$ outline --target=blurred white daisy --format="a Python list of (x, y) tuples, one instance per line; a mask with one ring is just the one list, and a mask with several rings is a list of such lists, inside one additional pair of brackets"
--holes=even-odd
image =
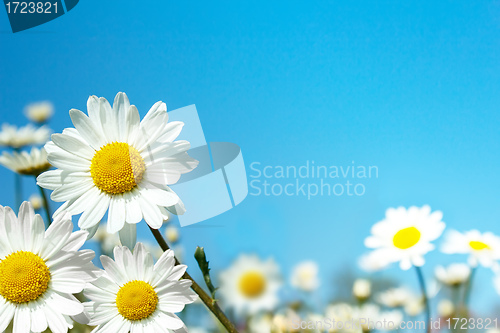
[(455, 312), (455, 307), (452, 301), (451, 301), (447, 299), (442, 299), (438, 304), (438, 312), (439, 316), (446, 318), (449, 318), (453, 316)]
[(377, 302), (385, 306), (393, 308), (404, 307), (411, 299), (415, 297), (414, 293), (404, 287), (399, 287), (397, 288), (392, 288), (384, 291), (377, 294), (375, 298)]
[(403, 315), (400, 311), (396, 310), (388, 311), (381, 311), (380, 307), (374, 304), (364, 304), (363, 306), (357, 307), (353, 309), (353, 319), (359, 322), (364, 333), (365, 332), (369, 332), (374, 330), (381, 331), (390, 331), (399, 329), (400, 324), (403, 320)]
[(423, 312), (425, 308), (425, 304), (423, 299), (422, 297), (418, 295), (412, 294), (408, 299), (405, 305), (404, 306), (404, 310), (409, 316), (413, 316), (414, 317), (419, 315)]
[(344, 325), (353, 319), (354, 310), (353, 307), (346, 303), (338, 303), (336, 304), (332, 304), (327, 306), (325, 312), (325, 318), (330, 322), (332, 327), (326, 329), (329, 332), (361, 332), (361, 329), (359, 325)]
[(441, 221), (443, 215), (439, 210), (431, 213), (431, 209), (428, 205), (421, 208), (413, 206), (408, 209), (401, 207), (395, 209), (390, 207), (386, 212), (386, 216), (384, 220), (377, 223), (371, 228), (372, 235), (364, 240), (367, 247), (375, 249), (373, 254), (378, 258), (384, 258), (389, 262), (399, 262), (401, 269), (407, 270), (414, 266), (422, 266), (425, 262), (424, 255), (435, 248), (431, 242), (440, 237), (445, 227), (445, 223)]
[(402, 312), (398, 310), (392, 310), (390, 311), (384, 311), (380, 313), (378, 321), (379, 322), (385, 323), (385, 329), (388, 331), (399, 331), (399, 328), (402, 322), (403, 322), (404, 316)]
[(81, 292), (86, 283), (98, 277), (100, 271), (91, 263), (95, 253), (90, 250), (79, 250), (86, 240), (87, 233), (83, 231), (72, 233), (73, 226), (70, 214), (60, 214), (46, 231), (42, 218), (33, 209), (27, 201), (20, 206), (18, 218), (10, 208), (0, 206), (0, 331), (3, 332), (13, 318), (13, 333), (42, 332), (48, 328), (55, 333), (67, 332), (72, 326), (71, 316), (83, 316), (84, 307), (72, 294)]
[(177, 227), (169, 225), (170, 226), (167, 226), (165, 230), (165, 234), (167, 241), (170, 245), (171, 244), (178, 242), (179, 238), (179, 231)]
[(361, 327), (363, 332), (368, 332), (376, 330), (379, 331), (390, 331), (399, 329), (400, 324), (403, 320), (403, 315), (400, 311), (396, 310), (388, 311), (381, 311), (380, 307), (374, 304), (366, 304), (354, 308), (353, 311), (352, 318), (359, 323)]
[(290, 282), (292, 286), (298, 289), (309, 292), (316, 290), (319, 286), (319, 280), (318, 275), (319, 267), (317, 263), (313, 261), (305, 261), (298, 264), (293, 268)]
[(38, 177), (38, 185), (55, 191), (50, 196), (55, 202), (66, 201), (54, 214), (56, 215), (62, 210), (67, 210), (74, 214), (84, 213), (79, 217), (78, 226), (83, 229), (93, 228), (108, 211), (107, 231), (113, 233), (123, 230), (121, 238), (130, 239), (130, 233), (135, 234), (136, 223), (144, 219), (151, 228), (158, 229), (168, 217), (167, 209), (179, 215), (185, 211), (182, 201), (167, 185), (176, 183), (182, 174), (191, 171), (199, 163), (187, 154), (190, 144), (186, 141), (175, 141), (183, 126), (183, 122), (173, 122), (167, 123), (168, 117), (165, 103), (156, 102), (141, 122), (137, 108), (131, 104), (125, 93), (117, 93), (112, 109), (106, 98), (89, 97), (87, 105), (89, 117), (79, 110), (70, 109), (70, 115), (75, 128), (65, 129), (62, 134), (54, 134), (51, 141), (46, 144), (49, 162), (59, 169), (46, 172)]
[(137, 243), (133, 253), (126, 247), (115, 247), (114, 252), (115, 261), (106, 256), (101, 256), (101, 262), (104, 268), (105, 272), (99, 279), (87, 285), (83, 294), (92, 301), (85, 303), (85, 308), (90, 315), (89, 325), (98, 325), (93, 331), (94, 333), (105, 332), (187, 332), (183, 322), (174, 314), (182, 311), (186, 305), (194, 302), (198, 295), (190, 290), (191, 281), (181, 279), (186, 269), (185, 265), (175, 265), (174, 253), (170, 250), (166, 251), (154, 265), (151, 253), (147, 253), (142, 243)]
[(248, 324), (248, 331), (251, 333), (272, 333), (273, 331), (273, 317), (269, 314), (264, 314), (260, 315), (253, 316), (249, 319)]
[(490, 232), (482, 233), (477, 230), (473, 230), (463, 233), (451, 229), (447, 234), (441, 249), (443, 253), (450, 254), (469, 254), (469, 264), (473, 267), (477, 267), (479, 264), (485, 267), (492, 267), (500, 257), (500, 237), (497, 236)]
[(455, 287), (460, 286), (468, 280), (471, 273), (471, 269), (468, 265), (461, 263), (450, 264), (449, 267), (437, 266), (435, 270), (435, 274), (438, 281), (443, 284), (448, 286)]
[(278, 291), (282, 284), (279, 268), (273, 260), (261, 261), (256, 255), (241, 255), (230, 268), (220, 274), (220, 287), (218, 291), (226, 306), (234, 308), (237, 314), (247, 313), (250, 314), (255, 314), (260, 311), (274, 309), (278, 303)]
[(38, 102), (32, 103), (26, 106), (25, 110), (25, 114), (28, 119), (36, 123), (43, 123), (47, 121), (52, 117), (54, 113), (54, 109), (53, 104), (47, 101)]
[(24, 147), (24, 146), (45, 144), (48, 140), (51, 132), (49, 128), (45, 126), (42, 126), (38, 128), (30, 124), (23, 127), (18, 128), (15, 126), (4, 123), (0, 132), (0, 146), (5, 146), (17, 149)]
[[(307, 333), (323, 333), (326, 325), (324, 321), (325, 319), (322, 315), (315, 313), (307, 313), (300, 324), (301, 328), (300, 332)], [(299, 323), (295, 323), (295, 327), (297, 327)]]
[(301, 332), (300, 328), (297, 328), (297, 322), (300, 326), (301, 319), (297, 312), (289, 308), (288, 308), (283, 311), (274, 315), (272, 319), (272, 323), (271, 332), (274, 333), (292, 333)]
[(361, 269), (365, 271), (370, 273), (375, 272), (382, 270), (386, 268), (391, 264), (383, 254), (377, 251), (373, 251), (362, 255), (359, 259), (358, 264)]
[(40, 195), (36, 194), (32, 194), (29, 198), (29, 201), (34, 209), (35, 210), (41, 209), (43, 206), (42, 198)]
[(109, 256), (112, 255), (113, 249), (117, 246), (122, 245), (119, 238), (117, 234), (111, 234), (106, 231), (106, 223), (100, 223), (94, 235), (90, 235), (94, 241), (98, 242), (102, 253)]
[(365, 279), (356, 279), (353, 284), (353, 294), (356, 298), (357, 299), (363, 301), (367, 300), (371, 295), (371, 283), (369, 280)]
[(19, 152), (8, 153), (4, 151), (0, 159), (0, 164), (9, 169), (17, 173), (24, 175), (30, 175), (37, 176), (41, 173), (48, 170), (51, 166), (47, 159), (47, 154), (44, 148), (40, 149), (33, 147), (29, 153), (25, 151)]
[[(145, 247), (147, 252), (151, 253), (154, 259), (158, 259), (162, 256), (164, 252), (156, 243), (154, 244), (147, 241), (140, 240), (140, 241), (144, 246)], [(176, 256), (178, 259), (180, 261), (176, 248), (172, 247), (172, 249), (176, 255)]]

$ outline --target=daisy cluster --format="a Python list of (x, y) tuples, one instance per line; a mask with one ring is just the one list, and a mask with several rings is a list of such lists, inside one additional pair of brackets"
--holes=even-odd
[[(336, 294), (328, 299), (325, 291), (328, 284), (321, 281), (318, 262), (307, 260), (296, 263), (287, 276), (272, 257), (262, 258), (254, 254), (238, 254), (231, 265), (214, 274), (210, 272), (204, 251), (197, 259), (211, 297), (187, 273), (183, 260), (182, 235), (169, 219), (186, 211), (182, 199), (169, 187), (199, 164), (188, 153), (190, 142), (177, 139), (183, 127), (182, 122), (169, 122), (165, 103), (156, 102), (141, 120), (139, 112), (124, 93), (118, 93), (111, 104), (103, 97), (89, 96), (86, 113), (72, 108), (69, 113), (73, 126), (55, 134), (47, 127), (55, 108), (48, 102), (33, 103), (26, 107), (25, 114), (32, 123), (19, 128), (5, 123), (0, 132), (0, 145), (5, 147), (0, 164), (14, 172), (17, 181), (29, 176), (40, 189), (40, 196), (31, 195), (29, 202), (19, 203), (17, 214), (12, 208), (0, 206), (0, 332), (28, 333), (49, 332), (137, 333), (232, 332), (276, 333), (301, 332), (353, 332), (362, 333), (397, 330), (404, 321), (427, 317), (441, 320), (474, 316), (469, 301), (476, 271), (483, 267), (496, 275), (492, 285), (500, 292), (500, 238), (490, 232), (448, 230), (439, 249), (446, 255), (463, 256), (463, 260), (447, 266), (437, 266), (430, 275), (425, 269), (427, 257), (446, 230), (442, 213), (429, 207), (389, 208), (382, 220), (374, 224), (364, 246), (372, 250), (361, 258), (359, 264), (364, 273), (360, 277), (354, 270), (332, 280)], [(379, 272), (395, 265), (404, 271), (415, 269), (420, 289), (401, 284)], [(137, 224), (145, 222), (161, 246), (155, 246), (148, 240), (137, 241)], [(381, 330), (368, 325), (339, 325), (363, 319), (393, 323)], [(48, 201), (61, 203), (53, 214)], [(95, 251), (100, 254), (100, 261), (94, 260)], [(202, 307), (202, 302), (211, 311), (212, 315)], [(16, 185), (17, 197), (23, 197)]]
[[(87, 113), (72, 109), (69, 114), (75, 128), (65, 128), (62, 133), (52, 134), (46, 124), (54, 113), (52, 105), (46, 102), (31, 104), (24, 112), (33, 123), (21, 128), (4, 124), (0, 133), (0, 144), (8, 148), (0, 158), (0, 163), (14, 172), (16, 177), (33, 176), (41, 191), (41, 197), (32, 196), (30, 202), (23, 202), (17, 215), (10, 207), (0, 206), (0, 331), (23, 333), (48, 331), (58, 333), (71, 332), (188, 332), (185, 324), (175, 313), (182, 312), (186, 304), (194, 303), (198, 296), (191, 290), (192, 280), (186, 277), (186, 266), (179, 263), (172, 250), (160, 251), (149, 244), (136, 241), (136, 224), (144, 220), (152, 231), (160, 229), (172, 214), (182, 214), (185, 210), (182, 200), (167, 186), (177, 182), (181, 175), (194, 169), (198, 162), (186, 154), (190, 146), (188, 141), (175, 141), (183, 126), (182, 122), (169, 122), (165, 104), (161, 102), (154, 104), (142, 120), (137, 109), (124, 93), (118, 93), (112, 107), (105, 98), (89, 97), (87, 105)], [(81, 247), (94, 237), (99, 244), (101, 269), (92, 263), (96, 252)], [(175, 227), (168, 227), (165, 232), (168, 241), (174, 245), (180, 238)], [(64, 203), (51, 215), (45, 190), (51, 190), (50, 200)], [(72, 218), (80, 214), (77, 224), (80, 230), (74, 231)], [(45, 222), (35, 210), (45, 210)], [(99, 229), (100, 222), (106, 214), (108, 221)]]
[[(450, 318), (472, 317), (476, 315), (470, 307), (469, 300), (475, 272), (482, 266), (495, 274), (499, 274), (500, 238), (491, 233), (474, 230), (461, 233), (452, 229), (445, 233), (446, 226), (441, 211), (432, 211), (429, 206), (391, 208), (386, 211), (385, 218), (372, 226), (371, 235), (366, 238), (365, 245), (372, 251), (361, 257), (359, 263), (365, 276), (357, 279), (355, 273), (338, 278), (335, 287), (337, 296), (324, 303), (319, 295), (314, 294), (319, 290), (318, 265), (312, 261), (300, 262), (291, 270), (287, 286), (277, 263), (271, 259), (263, 260), (254, 255), (240, 255), (229, 268), (220, 273), (220, 296), (224, 306), (232, 310), (240, 327), (248, 332), (367, 332), (397, 330), (402, 326), (416, 323), (427, 315), (431, 318), (445, 321)], [(427, 255), (438, 247), (435, 243), (445, 234), (440, 247), (442, 253), (456, 256), (465, 255), (464, 261), (435, 267), (429, 276), (423, 272)], [(416, 269), (422, 287), (417, 289), (412, 285), (402, 285), (392, 278), (379, 272), (390, 268), (395, 263), (403, 271)], [(340, 327), (331, 323), (363, 322), (367, 317), (373, 322), (391, 322), (390, 326), (379, 329), (366, 325)], [(492, 286), (500, 287), (500, 278), (496, 277)]]

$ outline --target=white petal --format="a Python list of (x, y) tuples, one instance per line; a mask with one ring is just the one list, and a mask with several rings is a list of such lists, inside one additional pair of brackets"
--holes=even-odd
[(141, 188), (140, 190), (141, 194), (145, 197), (145, 199), (153, 204), (160, 206), (167, 207), (172, 206), (178, 204), (179, 198), (175, 193), (164, 190), (152, 188)]
[(129, 115), (128, 115), (130, 107), (130, 103), (128, 98), (126, 94), (120, 91), (115, 97), (113, 105), (113, 109), (117, 122), (116, 124), (118, 133), (118, 140), (121, 142), (127, 141), (129, 128), (127, 123)]
[(33, 208), (29, 202), (25, 201), (21, 205), (18, 216), (18, 222), (20, 225), (20, 230), (22, 233), (19, 237), (19, 239), (23, 248), (28, 248), (31, 244), (31, 233), (32, 223), (35, 214)]
[(96, 190), (96, 196), (92, 200), (93, 207), (90, 209), (85, 210), (78, 221), (78, 225), (80, 228), (87, 229), (94, 226), (98, 224), (108, 209), (111, 200), (111, 196), (101, 191)]
[(84, 307), (81, 303), (77, 301), (71, 300), (63, 296), (58, 294), (57, 292), (52, 292), (46, 301), (50, 306), (53, 309), (57, 311), (62, 314), (69, 315), (77, 315), (83, 312)]
[(119, 267), (112, 259), (108, 257), (103, 255), (102, 257), (101, 255), (101, 263), (103, 267), (110, 276), (117, 284), (121, 285), (127, 282), (126, 276)]
[(84, 230), (78, 230), (80, 231), (73, 232), (70, 236), (66, 244), (61, 250), (66, 251), (77, 251), (82, 247), (85, 242), (87, 238), (88, 232)]
[(69, 135), (65, 134), (54, 134), (50, 137), (54, 143), (61, 148), (70, 153), (86, 159), (90, 161), (95, 154), (95, 150), (88, 145), (77, 139)]
[(115, 113), (111, 107), (109, 103), (105, 98), (101, 97), (99, 100), (100, 110), (99, 108), (100, 115), (100, 119), (103, 133), (106, 138), (106, 142), (108, 143), (116, 141), (120, 141), (119, 140), (117, 125), (117, 121)]
[(90, 173), (86, 172), (76, 172), (66, 171), (58, 169), (59, 170), (50, 170), (43, 173), (37, 177), (37, 185), (49, 189), (54, 190), (63, 185), (77, 183), (90, 178)]
[(144, 218), (147, 223), (151, 228), (158, 229), (162, 226), (163, 222), (163, 219), (159, 210), (158, 207), (147, 200), (142, 196), (138, 197), (141, 208)]
[(90, 161), (81, 157), (72, 154), (60, 149), (57, 150), (52, 152), (48, 154), (47, 159), (51, 165), (57, 168), (67, 171), (82, 172), (86, 172), (90, 170)]
[(34, 332), (43, 332), (47, 329), (48, 325), (45, 315), (45, 314), (41, 307), (36, 307), (32, 309), (31, 310), (31, 330)]
[(29, 333), (31, 325), (30, 310), (28, 306), (23, 304), (16, 307), (15, 316), (14, 314), (13, 332), (16, 333)]
[(58, 220), (56, 219), (49, 227), (46, 232), (43, 246), (40, 252), (40, 256), (45, 260), (49, 259), (65, 245), (71, 234), (73, 227), (71, 220)]
[(43, 310), (47, 319), (48, 324), (50, 329), (53, 333), (66, 333), (68, 329), (68, 325), (63, 315), (52, 310), (51, 307), (44, 307)]
[(53, 191), (50, 197), (52, 200), (58, 202), (70, 200), (79, 197), (88, 191), (95, 186), (90, 179), (85, 179), (83, 181), (62, 186)]
[(102, 136), (100, 130), (96, 126), (93, 121), (88, 118), (84, 113), (73, 108), (70, 112), (70, 116), (73, 123), (75, 127), (78, 131), (82, 138), (86, 140), (95, 150), (99, 150), (101, 146), (105, 145), (105, 140)]
[(125, 223), (125, 218), (126, 214), (125, 209), (125, 201), (121, 195), (116, 195), (111, 198), (108, 215), (107, 232), (112, 234), (117, 232), (122, 229)]
[(122, 245), (127, 247), (130, 249), (134, 248), (134, 247), (136, 243), (136, 224), (125, 223), (123, 227), (119, 232), (119, 235), (120, 241)]
[[(76, 199), (70, 200), (66, 206), (62, 205), (54, 214), (54, 217), (56, 217), (60, 214), (62, 210), (66, 210), (70, 212), (73, 216), (81, 213), (85, 211), (86, 209), (90, 208), (94, 208), (95, 204), (95, 201), (99, 199), (99, 195), (101, 191), (95, 187), (93, 187), (88, 191), (81, 196)], [(80, 225), (78, 226), (82, 228), (87, 228)], [(87, 226), (90, 227), (91, 225)]]
[(10, 303), (7, 303), (3, 297), (0, 297), (0, 302), (4, 303), (0, 305), (0, 331), (3, 332), (10, 323), (12, 321), (13, 315), (14, 317), (16, 307)]
[(168, 123), (167, 126), (166, 125), (164, 132), (158, 139), (158, 141), (163, 142), (173, 142), (178, 136), (182, 130), (184, 123), (179, 121), (175, 121)]
[(36, 214), (34, 218), (31, 233), (31, 251), (34, 253), (38, 254), (41, 249), (42, 248), (45, 234), (45, 225), (40, 215)]
[(132, 191), (124, 193), (124, 198), (126, 206), (126, 222), (131, 223), (139, 223), (143, 217), (140, 205), (137, 196), (141, 195), (137, 188)]

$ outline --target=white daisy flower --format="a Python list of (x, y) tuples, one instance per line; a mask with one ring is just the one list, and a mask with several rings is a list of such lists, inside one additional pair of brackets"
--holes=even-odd
[(450, 264), (449, 267), (437, 266), (435, 270), (435, 274), (438, 281), (447, 286), (455, 287), (459, 286), (464, 283), (469, 279), (471, 273), (471, 269), (468, 265), (460, 263)]
[[(269, 314), (264, 314), (260, 315), (253, 316), (249, 319), (248, 324), (248, 331), (251, 333), (272, 333), (273, 329), (273, 317)], [(190, 333), (192, 333), (191, 330)]]
[(230, 268), (220, 274), (220, 287), (218, 291), (226, 306), (234, 308), (237, 314), (241, 314), (246, 313), (251, 314), (255, 314), (263, 310), (273, 310), (278, 303), (278, 291), (282, 285), (279, 268), (273, 260), (261, 261), (256, 255), (241, 255), (233, 264)]
[(412, 299), (416, 297), (409, 289), (402, 287), (398, 288), (392, 288), (382, 292), (378, 293), (376, 297), (377, 302), (385, 306), (393, 308), (399, 307), (403, 307)]
[(397, 310), (392, 310), (390, 311), (385, 311), (380, 314), (378, 321), (379, 322), (385, 323), (384, 328), (388, 331), (399, 331), (399, 328), (402, 322), (403, 322), (404, 316), (402, 312)]
[(3, 123), (0, 133), (0, 146), (6, 146), (11, 147), (17, 149), (30, 145), (39, 145), (44, 144), (48, 141), (50, 134), (50, 130), (48, 127), (44, 126), (38, 128), (30, 124), (19, 128), (19, 129), (15, 126)]
[(353, 319), (354, 309), (352, 306), (346, 303), (335, 303), (327, 306), (325, 312), (325, 318), (329, 320), (332, 324), (330, 328), (326, 331), (331, 333), (336, 332), (361, 332), (360, 326), (350, 324), (345, 326), (345, 323), (349, 322)]
[(369, 280), (365, 279), (356, 279), (353, 284), (353, 295), (359, 300), (363, 301), (367, 299), (371, 296), (371, 283)]
[(319, 267), (317, 263), (313, 261), (305, 261), (296, 265), (293, 269), (291, 276), (291, 285), (294, 287), (304, 291), (310, 292), (316, 290), (319, 286), (319, 282), (318, 275)]
[(19, 152), (8, 153), (4, 151), (0, 159), (0, 164), (9, 169), (17, 173), (24, 175), (30, 175), (37, 176), (41, 173), (48, 170), (51, 166), (47, 159), (47, 154), (44, 148), (40, 149), (33, 147), (29, 153), (25, 151)]
[(442, 299), (438, 304), (438, 312), (439, 316), (444, 318), (448, 318), (452, 317), (455, 313), (455, 306), (453, 302), (447, 299)]
[[(300, 324), (301, 328), (301, 332), (306, 333), (324, 333), (325, 324), (324, 322), (325, 318), (321, 315), (316, 313), (306, 313), (304, 320), (303, 318)], [(300, 323), (294, 323), (295, 327)]]
[(387, 311), (381, 311), (380, 307), (374, 304), (365, 304), (361, 306), (354, 308), (352, 318), (359, 323), (361, 327), (363, 332), (369, 332), (374, 330), (381, 331), (388, 331), (397, 330), (402, 322), (404, 318), (402, 312), (397, 310)]
[(179, 215), (185, 211), (182, 201), (167, 185), (176, 183), (182, 174), (191, 171), (199, 163), (187, 154), (190, 144), (186, 141), (175, 141), (183, 126), (183, 122), (173, 122), (167, 123), (168, 117), (165, 103), (159, 102), (154, 104), (141, 122), (136, 106), (130, 104), (127, 95), (119, 92), (114, 99), (113, 109), (105, 98), (89, 97), (87, 107), (89, 116), (78, 110), (70, 109), (70, 115), (75, 128), (65, 129), (62, 134), (52, 134), (52, 141), (46, 144), (49, 162), (59, 169), (46, 172), (39, 176), (37, 180), (40, 186), (54, 191), (50, 197), (56, 202), (66, 201), (55, 214), (56, 215), (62, 210), (67, 210), (76, 215), (82, 213), (77, 225), (84, 230), (94, 227), (108, 211), (107, 231), (111, 233), (122, 231), (120, 238), (131, 238), (131, 234), (135, 235), (135, 224), (144, 219), (151, 228), (158, 229), (168, 217), (167, 209)]
[(396, 209), (390, 207), (386, 212), (386, 216), (384, 220), (375, 224), (372, 228), (372, 236), (366, 238), (365, 243), (367, 247), (376, 249), (374, 252), (376, 257), (383, 258), (389, 262), (400, 262), (401, 269), (407, 270), (413, 266), (422, 266), (425, 262), (424, 255), (435, 248), (431, 242), (440, 237), (445, 227), (445, 223), (441, 221), (443, 214), (439, 211), (431, 212), (430, 206), (424, 206), (420, 208), (414, 206), (407, 209), (400, 207)]
[(0, 207), (0, 332), (4, 331), (13, 318), (13, 333), (43, 332), (48, 328), (55, 333), (65, 332), (73, 326), (70, 316), (83, 316), (84, 307), (72, 294), (81, 292), (86, 283), (98, 277), (100, 271), (91, 263), (95, 253), (90, 250), (77, 251), (85, 243), (87, 232), (81, 231), (72, 233), (73, 226), (70, 214), (61, 214), (45, 232), (44, 223), (40, 215), (36, 214), (28, 201), (21, 205), (18, 218), (10, 207)]
[(289, 308), (281, 313), (275, 314), (272, 319), (271, 328), (271, 333), (293, 333), (300, 332), (300, 325), (301, 319), (297, 312)]
[(178, 242), (180, 236), (178, 228), (174, 226), (168, 226), (165, 230), (165, 234), (167, 241), (171, 244)]
[[(404, 306), (404, 310), (409, 316), (413, 316), (414, 317), (420, 315), (425, 309), (425, 305), (424, 301), (422, 297), (418, 295), (412, 294)], [(431, 297), (429, 296), (429, 298), (433, 298)]]
[(25, 114), (28, 119), (36, 123), (43, 123), (47, 121), (51, 118), (54, 113), (54, 109), (53, 104), (47, 101), (32, 103), (26, 106), (25, 110)]
[(497, 236), (490, 232), (482, 233), (476, 230), (472, 230), (468, 232), (463, 233), (453, 230), (447, 233), (446, 237), (441, 249), (445, 254), (469, 254), (469, 263), (472, 267), (476, 267), (480, 264), (485, 267), (490, 267), (494, 266), (497, 260), (500, 260), (500, 237)]
[(104, 268), (105, 272), (100, 278), (87, 285), (83, 294), (92, 301), (85, 303), (85, 308), (91, 317), (89, 325), (97, 325), (93, 332), (133, 333), (140, 332), (187, 332), (183, 322), (174, 314), (183, 310), (186, 304), (193, 303), (198, 296), (190, 290), (191, 280), (179, 280), (186, 271), (187, 265), (175, 265), (174, 253), (170, 250), (166, 251), (154, 265), (151, 253), (147, 253), (142, 243), (137, 243), (132, 254), (127, 247), (115, 247), (114, 252), (115, 261), (106, 256), (101, 256), (101, 262)]
[(36, 194), (32, 194), (29, 198), (29, 202), (30, 202), (35, 211), (42, 208), (43, 207), (43, 203), (42, 198), (40, 195)]

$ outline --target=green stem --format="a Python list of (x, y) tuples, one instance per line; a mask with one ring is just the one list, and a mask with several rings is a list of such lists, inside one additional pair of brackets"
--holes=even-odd
[(471, 272), (468, 280), (465, 286), (464, 297), (463, 305), (465, 314), (468, 315), (469, 313), (469, 305), (473, 281), (477, 270), (477, 267), (471, 268)]
[[(191, 287), (195, 293), (197, 293), (202, 301), (208, 308), (217, 318), (229, 333), (238, 333), (237, 329), (220, 308), (216, 300), (211, 298), (194, 280), (186, 271), (183, 278), (191, 281), (192, 283)], [(158, 229), (154, 229), (150, 227), (150, 229), (159, 245), (164, 252), (170, 249), (168, 245)], [(175, 261), (177, 265), (180, 264), (176, 257)]]
[(22, 200), (22, 181), (21, 177), (18, 173), (14, 173), (15, 175), (15, 201), (17, 209), (21, 206)]
[(50, 210), (48, 200), (44, 190), (42, 187), (38, 186), (38, 187), (40, 191), (46, 215), (47, 221), (47, 227), (51, 225), (51, 223), (52, 223)]
[(423, 298), (423, 301), (425, 305), (426, 317), (426, 323), (427, 321), (426, 329), (427, 333), (431, 333), (431, 317), (430, 304), (429, 299), (427, 294), (427, 290), (424, 277), (422, 271), (420, 267), (415, 266)]
[[(16, 172), (14, 172), (15, 176), (15, 201), (17, 209), (19, 209), (22, 203), (22, 196), (23, 198), (22, 191), (22, 180), (21, 175)], [(14, 152), (18, 153), (20, 152), (20, 148), (13, 148)]]

